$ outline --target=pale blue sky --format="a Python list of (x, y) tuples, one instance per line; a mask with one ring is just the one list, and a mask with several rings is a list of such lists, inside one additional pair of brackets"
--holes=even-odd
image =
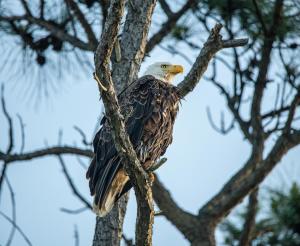
[[(223, 186), (224, 182), (228, 180), (243, 164), (247, 160), (250, 148), (238, 129), (225, 136), (220, 135), (211, 128), (206, 115), (206, 107), (210, 106), (214, 118), (218, 119), (221, 111), (224, 107), (224, 101), (218, 90), (203, 79), (194, 92), (183, 101), (175, 124), (173, 144), (169, 148), (166, 154), (168, 162), (162, 167), (157, 172), (164, 183), (180, 206), (186, 210), (194, 213)], [(48, 157), (25, 162), (17, 162), (9, 165), (7, 174), (14, 188), (17, 205), (17, 223), (31, 240), (34, 245), (74, 245), (74, 224), (78, 227), (80, 239), (80, 245), (91, 245), (95, 222), (95, 216), (90, 210), (74, 216), (60, 212), (61, 207), (76, 209), (82, 206), (78, 200), (73, 196), (56, 158)], [(16, 113), (22, 115), (26, 127), (25, 132), (26, 139), (25, 152), (46, 146), (57, 145), (59, 129), (63, 130), (62, 143), (69, 144), (75, 143), (80, 144), (80, 137), (72, 126), (77, 125), (85, 131), (90, 138), (93, 134), (96, 122), (102, 109), (98, 99), (99, 95), (97, 86), (91, 75), (84, 75), (77, 79), (70, 70), (70, 75), (60, 82), (66, 84), (61, 91), (49, 99), (41, 98), (38, 108), (32, 106), (21, 92), (22, 82), (19, 78), (17, 87), (4, 74), (0, 79), (0, 83), (5, 82), (7, 107), (13, 117), (16, 128), (16, 152), (20, 147), (20, 133)], [(154, 227), (154, 245), (171, 245), (176, 246), (189, 245), (183, 237), (173, 226), (162, 217), (156, 217)], [(67, 156), (65, 159), (68, 169), (82, 194), (90, 200), (88, 186), (85, 176), (85, 170), (80, 166), (75, 158)], [(177, 56), (172, 56), (161, 49), (157, 48), (142, 66), (141, 75), (148, 64), (158, 61), (167, 61), (177, 64), (184, 64), (187, 73), (190, 66), (181, 58)], [(132, 191), (124, 226), (124, 231), (127, 237), (134, 237), (135, 217), (135, 199)], [(277, 169), (285, 169), (290, 170), (299, 164), (300, 146), (289, 152)], [(1, 199), (0, 210), (11, 216), (11, 204), (6, 184)], [(6, 242), (11, 226), (4, 219), (0, 217), (0, 246)], [(7, 145), (7, 123), (1, 113), (0, 117), (1, 127), (0, 146), (2, 150)], [(231, 75), (220, 65), (219, 70), (219, 78), (230, 83)], [(269, 179), (268, 185), (277, 185), (283, 183), (275, 171)], [(24, 241), (17, 232), (12, 245), (25, 245)], [(287, 179), (296, 179), (296, 172), (290, 172)], [(183, 79), (185, 75), (181, 75), (176, 79), (176, 83)], [(193, 59), (197, 53), (186, 53)], [(265, 101), (272, 100), (271, 96), (266, 96)], [(232, 116), (226, 115), (226, 119), (230, 120)], [(78, 75), (78, 70), (73, 72)]]

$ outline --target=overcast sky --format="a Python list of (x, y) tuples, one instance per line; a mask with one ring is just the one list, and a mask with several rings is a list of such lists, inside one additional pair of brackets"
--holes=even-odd
[[(249, 146), (237, 128), (225, 136), (221, 135), (213, 130), (209, 123), (206, 113), (207, 105), (211, 110), (214, 118), (219, 119), (221, 110), (224, 109), (224, 102), (222, 97), (214, 86), (203, 80), (191, 94), (183, 101), (175, 124), (173, 144), (169, 148), (165, 155), (168, 159), (167, 163), (157, 171), (161, 179), (181, 207), (190, 212), (196, 213), (201, 206), (220, 190), (223, 185), (246, 161), (250, 152)], [(80, 240), (80, 245), (91, 245), (96, 217), (91, 211), (86, 211), (78, 215), (72, 215), (61, 212), (59, 208), (77, 209), (82, 207), (81, 203), (73, 196), (64, 176), (60, 165), (55, 157), (47, 157), (24, 162), (16, 162), (8, 166), (7, 174), (14, 189), (17, 208), (17, 223), (24, 231), (34, 245), (74, 245), (74, 227), (78, 228)], [(91, 139), (102, 107), (99, 101), (99, 94), (97, 86), (91, 75), (84, 74), (80, 77), (73, 76), (79, 73), (71, 70), (69, 75), (61, 82), (62, 86), (56, 94), (47, 99), (42, 95), (38, 102), (38, 107), (33, 106), (35, 98), (28, 99), (28, 95), (24, 95), (22, 88), (22, 79), (15, 82), (10, 81), (10, 77), (1, 74), (0, 83), (5, 83), (6, 88), (5, 95), (8, 109), (13, 118), (15, 126), (15, 152), (20, 150), (20, 131), (16, 114), (20, 114), (25, 124), (25, 152), (48, 146), (57, 145), (59, 129), (63, 130), (62, 143), (71, 145), (75, 143), (80, 144), (80, 137), (72, 126), (79, 126)], [(296, 180), (299, 164), (300, 146), (289, 152), (267, 180), (267, 186), (288, 186), (292, 180)], [(183, 237), (170, 223), (160, 216), (155, 218), (154, 231), (154, 245), (171, 245), (176, 246), (189, 245)], [(85, 171), (74, 157), (64, 156), (68, 169), (82, 194), (90, 200), (88, 185), (85, 175)], [(177, 64), (182, 64), (185, 68), (185, 74), (177, 76), (175, 84), (182, 80), (190, 67), (183, 59), (177, 56), (172, 56), (161, 49), (157, 48), (142, 66), (141, 75), (148, 64), (159, 61), (167, 61)], [(134, 237), (136, 209), (134, 194), (132, 191), (124, 225), (124, 232), (128, 238)], [(0, 210), (11, 217), (11, 202), (6, 184), (1, 196)], [(0, 245), (4, 245), (8, 237), (11, 225), (0, 216)], [(7, 122), (1, 112), (0, 117), (1, 132), (0, 143), (1, 151), (7, 146)], [(27, 245), (17, 232), (13, 242), (14, 246)], [(222, 80), (230, 80), (230, 74), (220, 66), (219, 71)], [(192, 60), (196, 53), (188, 54)], [(226, 114), (226, 119), (230, 122), (231, 116)], [(272, 100), (267, 97), (264, 101)], [(89, 160), (83, 159), (87, 164)]]

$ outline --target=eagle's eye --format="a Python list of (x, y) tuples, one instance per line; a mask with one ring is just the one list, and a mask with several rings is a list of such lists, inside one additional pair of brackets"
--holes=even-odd
[(167, 68), (167, 65), (163, 64), (162, 66), (161, 64), (161, 68)]

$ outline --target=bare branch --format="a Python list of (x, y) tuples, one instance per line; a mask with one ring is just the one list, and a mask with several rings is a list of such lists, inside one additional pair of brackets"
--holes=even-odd
[(25, 125), (23, 121), (21, 116), (18, 113), (17, 116), (19, 120), (21, 131), (21, 142), (20, 153), (23, 153), (25, 146)]
[(79, 246), (79, 234), (78, 229), (76, 224), (74, 227), (74, 232), (75, 246)]
[(96, 47), (98, 42), (93, 30), (91, 26), (86, 19), (84, 15), (78, 5), (74, 0), (65, 0), (67, 4), (73, 11), (83, 28), (84, 29), (87, 36), (90, 44), (92, 47)]
[[(7, 176), (5, 176), (5, 180), (7, 184), (9, 191), (11, 199), (12, 207), (12, 220), (16, 225), (16, 219), (17, 221), (16, 214), (16, 209), (15, 194), (13, 190), (12, 186)], [(7, 246), (11, 245), (14, 235), (15, 235), (16, 227), (13, 225), (8, 239), (6, 245)]]
[(170, 7), (166, 1), (164, 0), (158, 0), (159, 3), (161, 7), (167, 16), (170, 17), (174, 14), (170, 8)]
[(1, 152), (0, 153), (0, 160), (2, 160), (8, 163), (19, 161), (31, 160), (35, 158), (44, 157), (50, 155), (72, 154), (74, 154), (87, 157), (92, 158), (94, 154), (91, 150), (87, 149), (81, 149), (76, 147), (66, 146), (54, 146), (56, 147), (52, 147), (38, 150), (21, 154), (8, 154), (8, 155)]
[(213, 220), (220, 221), (234, 206), (240, 202), (242, 198), (261, 183), (264, 179), (271, 171), (286, 153), (291, 149), (300, 143), (300, 131), (295, 131), (289, 135), (284, 134), (279, 137), (274, 146), (265, 159), (261, 161), (260, 165), (254, 169), (253, 169), (257, 164), (257, 154), (253, 153), (242, 169), (235, 174), (225, 185), (219, 193), (215, 196), (204, 206), (199, 210), (199, 215), (202, 214), (208, 217)]
[(8, 122), (9, 132), (8, 131), (9, 140), (9, 144), (7, 148), (6, 153), (8, 154), (12, 151), (14, 146), (13, 133), (13, 124), (12, 119), (9, 114), (6, 108), (6, 106), (4, 96), (4, 84), (2, 84), (1, 89), (1, 99), (2, 109), (5, 117)]
[(122, 237), (124, 241), (126, 246), (134, 246), (133, 241), (132, 239), (128, 239), (125, 235), (123, 232)]
[(262, 27), (264, 35), (267, 35), (268, 34), (268, 30), (267, 29), (264, 21), (260, 10), (257, 4), (256, 0), (252, 0), (255, 10), (256, 15)]
[(222, 48), (231, 48), (244, 46), (248, 43), (249, 39), (248, 38), (244, 38), (242, 39), (226, 40), (225, 39), (222, 43)]
[(83, 212), (89, 209), (89, 208), (85, 206), (86, 207), (84, 207), (74, 210), (69, 209), (65, 208), (60, 208), (60, 211), (65, 213), (72, 214), (78, 214)]
[(31, 15), (32, 17), (32, 14), (28, 5), (27, 1), (25, 0), (20, 0), (21, 3), (26, 12), (27, 15)]
[[(9, 114), (6, 108), (6, 106), (4, 96), (4, 86), (2, 83), (1, 90), (1, 100), (2, 108), (4, 115), (8, 122), (8, 131), (9, 141), (6, 153), (7, 154), (9, 155), (11, 151), (12, 151), (14, 147), (13, 130), (13, 124), (12, 119)], [(0, 178), (0, 193), (1, 195), (3, 180), (4, 182), (5, 175), (7, 168), (7, 161), (5, 161), (4, 160), (3, 165)], [(1, 155), (1, 151), (0, 153)]]
[(300, 87), (299, 87), (295, 96), (290, 106), (289, 112), (288, 115), (283, 132), (285, 133), (289, 133), (291, 128), (292, 123), (293, 121), (297, 106), (300, 104)]
[(213, 129), (221, 134), (226, 134), (231, 131), (234, 127), (234, 118), (233, 120), (229, 125), (228, 127), (225, 127), (224, 113), (223, 111), (221, 112), (220, 127), (219, 127), (215, 124), (211, 114), (210, 109), (208, 106), (206, 110), (208, 118), (208, 119)]
[(257, 210), (258, 202), (258, 189), (254, 189), (249, 196), (248, 206), (247, 211), (248, 209), (247, 213), (243, 227), (243, 230), (240, 238), (239, 245), (251, 245), (251, 242), (253, 238), (253, 234), (255, 230), (255, 218)]
[[(177, 12), (168, 16), (168, 20), (164, 23), (163, 22), (162, 26), (159, 31), (152, 36), (149, 40), (146, 47), (146, 53), (150, 53), (156, 45), (160, 43), (172, 30), (176, 25), (179, 19), (190, 9), (194, 6), (196, 5), (197, 1), (193, 0), (188, 0), (184, 6)], [(167, 3), (164, 1), (160, 1), (160, 3), (163, 9), (166, 10), (167, 5), (163, 3)]]
[(74, 126), (74, 129), (81, 135), (82, 139), (82, 143), (86, 146), (90, 146), (93, 144), (90, 142), (88, 142), (85, 134), (82, 129), (81, 130), (78, 126)]
[(19, 16), (0, 16), (0, 21), (5, 21), (11, 24), (11, 25), (15, 25), (14, 22), (16, 21), (20, 21), (25, 20), (29, 22), (45, 29), (51, 33), (52, 35), (61, 40), (69, 43), (73, 46), (85, 51), (94, 51), (96, 47), (91, 44), (85, 42), (75, 36), (72, 35), (68, 33), (63, 29), (49, 21), (29, 15), (21, 15)]
[(274, 8), (273, 23), (270, 29), (268, 36), (265, 37), (261, 53), (261, 59), (259, 65), (259, 70), (255, 84), (255, 86), (252, 103), (251, 108), (251, 123), (253, 130), (253, 135), (258, 145), (261, 145), (263, 141), (264, 135), (261, 119), (261, 103), (263, 96), (264, 89), (266, 84), (268, 68), (270, 64), (270, 60), (271, 56), (273, 42), (275, 41), (277, 29), (279, 25), (279, 21), (281, 20), (280, 16), (282, 11), (283, 0), (276, 0)]
[(23, 238), (29, 246), (32, 246), (32, 244), (28, 237), (26, 235), (18, 225), (11, 219), (1, 211), (0, 210), (0, 215), (1, 215), (14, 226), (15, 226), (16, 230), (20, 233)]
[(248, 39), (235, 40), (229, 41), (223, 41), (221, 35), (219, 34), (222, 27), (222, 24), (216, 24), (214, 28), (212, 29), (210, 34), (195, 62), (191, 69), (185, 78), (178, 86), (181, 96), (184, 97), (195, 88), (199, 81), (201, 77), (206, 70), (209, 62), (216, 53), (223, 48), (227, 48), (231, 45), (234, 45), (231, 47), (236, 47), (237, 44), (242, 46), (247, 44)]
[(7, 162), (4, 162), (3, 165), (0, 178), (0, 196), (2, 191), (2, 186), (5, 176), (7, 168)]
[(64, 162), (62, 157), (59, 155), (57, 156), (62, 167), (63, 171), (64, 174), (72, 190), (74, 195), (88, 208), (92, 210), (92, 207), (88, 200), (87, 200), (80, 194), (75, 185), (68, 172), (66, 168), (66, 166)]

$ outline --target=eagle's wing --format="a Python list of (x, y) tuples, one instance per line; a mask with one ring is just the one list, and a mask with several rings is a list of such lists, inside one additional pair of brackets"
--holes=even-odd
[[(111, 128), (108, 121), (105, 116), (104, 116), (101, 122), (102, 127), (95, 136), (93, 143), (95, 155), (86, 174), (89, 181), (91, 195), (95, 195), (94, 200), (94, 204), (100, 212), (101, 216), (101, 209), (106, 210), (111, 209), (106, 206), (106, 199), (111, 189), (118, 189), (116, 196), (120, 195), (124, 185), (128, 180), (128, 178), (124, 177), (124, 173), (113, 183), (117, 173), (120, 169), (122, 161), (118, 155), (114, 145), (111, 133)], [(140, 143), (145, 123), (152, 114), (155, 107), (156, 79), (151, 76), (144, 76), (135, 82), (119, 95), (119, 102), (125, 122), (127, 132), (135, 149), (139, 143)], [(108, 205), (112, 206), (114, 201), (109, 201), (113, 203)]]

